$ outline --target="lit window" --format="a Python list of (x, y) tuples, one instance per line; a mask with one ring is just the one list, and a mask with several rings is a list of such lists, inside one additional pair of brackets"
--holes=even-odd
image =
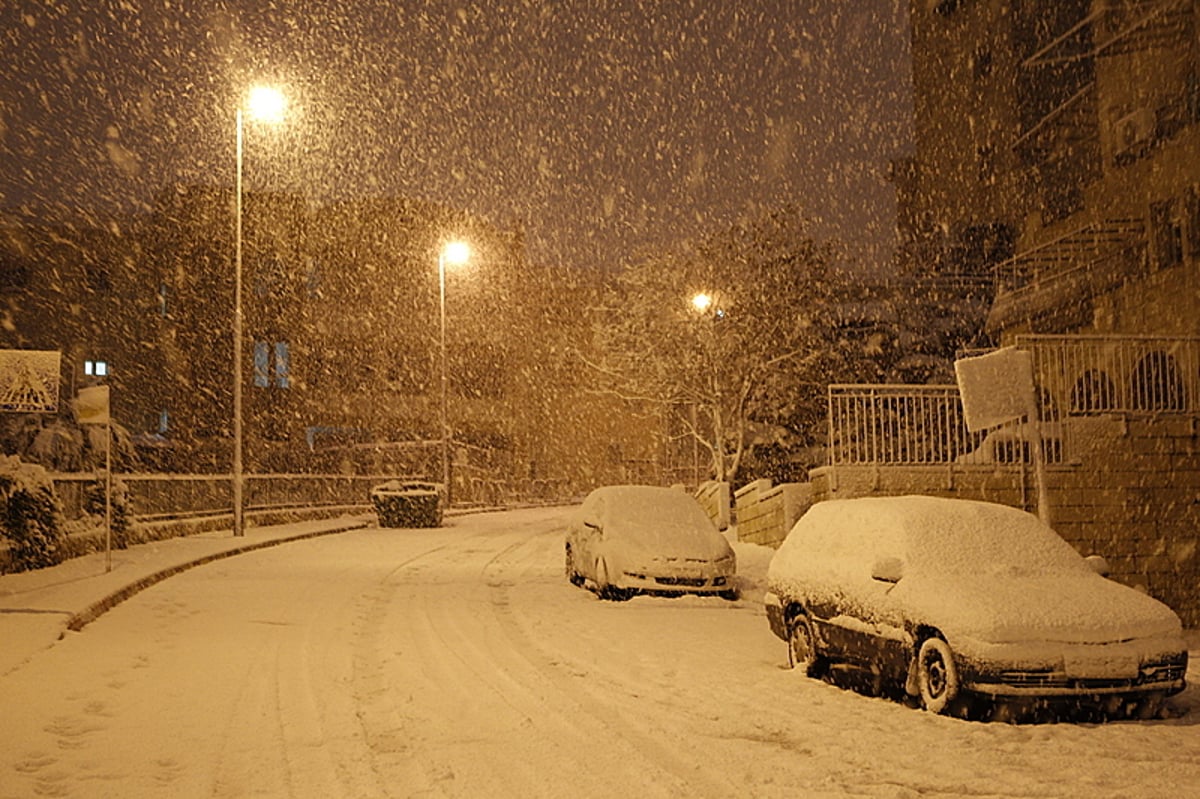
[(88, 360), (84, 362), (84, 372), (86, 376), (104, 377), (108, 375), (107, 361), (96, 361)]
[(289, 388), (290, 355), (289, 346), (287, 342), (275, 342), (275, 383), (278, 388)]
[(264, 388), (275, 387), (287, 389), (290, 385), (290, 351), (288, 342), (277, 342), (255, 341), (253, 355), (253, 383), (255, 387)]

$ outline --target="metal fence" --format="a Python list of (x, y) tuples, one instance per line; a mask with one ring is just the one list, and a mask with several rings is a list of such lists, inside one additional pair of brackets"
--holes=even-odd
[[(135, 515), (140, 519), (192, 516), (229, 512), (232, 507), (231, 476), (226, 474), (191, 474), (136, 473), (113, 475), (126, 485)], [(397, 475), (374, 475), (352, 476), (332, 474), (267, 474), (246, 476), (246, 502), (248, 511), (302, 506), (368, 505), (370, 487), (390, 479), (395, 479)], [(87, 490), (102, 483), (103, 476), (89, 473), (52, 473), (56, 493), (68, 518), (83, 516)]]
[(953, 385), (888, 385), (836, 384), (828, 387), (829, 459), (830, 464), (930, 464), (951, 462), (960, 455), (971, 451), (979, 438), (967, 432), (957, 387)]
[(1085, 418), (1113, 414), (1129, 416), (1200, 415), (1200, 338), (1189, 337), (1092, 335), (1074, 336), (1029, 335), (1016, 338), (1016, 345), (1032, 354), (1035, 386), (1039, 401), (1037, 427), (1020, 421), (991, 431), (970, 434), (966, 428), (956, 385), (831, 385), (828, 392), (829, 464), (858, 464), (1029, 463), (1034, 437), (1040, 434), (1048, 463), (1071, 462), (1089, 428)]
[(1135, 415), (1148, 414), (1194, 414), (1200, 411), (1200, 338), (1188, 337), (1094, 335), (1077, 336), (1028, 335), (1016, 338), (1016, 346), (1031, 352), (1034, 361), (1035, 383), (1040, 390), (1042, 420), (1053, 421), (1064, 417), (1116, 413)]

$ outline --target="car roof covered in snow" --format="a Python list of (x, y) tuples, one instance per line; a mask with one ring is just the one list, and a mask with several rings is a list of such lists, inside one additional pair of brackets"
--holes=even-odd
[(775, 558), (784, 569), (790, 557), (806, 558), (810, 552), (869, 563), (877, 557), (894, 557), (904, 561), (906, 573), (945, 572), (964, 574), (1018, 570), (1024, 573), (1064, 573), (1088, 571), (1088, 566), (1073, 548), (1032, 514), (1007, 506), (979, 501), (922, 496), (905, 496), (831, 500), (814, 504), (796, 524)]

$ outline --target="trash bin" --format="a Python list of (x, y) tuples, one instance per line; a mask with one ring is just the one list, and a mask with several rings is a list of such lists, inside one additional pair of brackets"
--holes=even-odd
[(392, 480), (371, 488), (371, 499), (381, 527), (400, 528), (439, 527), (443, 521), (442, 493), (438, 484), (430, 482)]

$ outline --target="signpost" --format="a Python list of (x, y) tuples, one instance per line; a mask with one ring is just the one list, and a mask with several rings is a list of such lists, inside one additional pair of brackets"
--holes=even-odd
[(110, 408), (110, 391), (107, 385), (80, 388), (75, 404), (77, 419), (81, 425), (95, 424), (105, 426), (105, 533), (106, 571), (111, 571), (112, 565), (111, 549), (112, 511), (112, 432)]
[(961, 398), (966, 426), (972, 432), (999, 426), (1026, 417), (1033, 432), (1031, 447), (1031, 457), (1034, 463), (1039, 518), (1048, 525), (1052, 522), (1045, 473), (1045, 458), (1033, 376), (1032, 355), (1028, 352), (1012, 347), (1005, 347), (981, 356), (960, 359), (955, 361), (956, 380)]

